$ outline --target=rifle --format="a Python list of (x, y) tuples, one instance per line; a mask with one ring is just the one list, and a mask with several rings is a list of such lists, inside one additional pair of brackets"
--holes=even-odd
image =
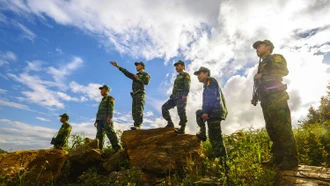
[[(254, 80), (254, 82), (252, 96), (251, 105), (252, 103), (255, 107), (256, 106), (259, 100), (259, 89), (258, 91), (259, 87), (259, 80)], [(259, 60), (258, 69), (257, 73), (260, 73), (260, 69), (261, 57)]]

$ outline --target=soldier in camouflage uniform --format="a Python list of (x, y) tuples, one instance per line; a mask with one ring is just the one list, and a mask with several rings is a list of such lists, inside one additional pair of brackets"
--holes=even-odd
[(221, 121), (226, 119), (228, 113), (224, 96), (218, 83), (216, 79), (210, 77), (210, 70), (204, 67), (200, 67), (198, 71), (194, 72), (194, 75), (197, 75), (200, 82), (204, 84), (203, 97), (203, 102), (202, 109), (196, 111), (196, 121), (200, 128), (200, 132), (196, 134), (197, 137), (206, 142), (206, 128), (205, 123), (207, 120), (208, 128), (208, 135), (216, 157), (222, 157), (226, 158), (227, 153), (223, 141), (221, 127)]
[(96, 137), (99, 141), (99, 149), (101, 150), (103, 149), (104, 141), (105, 134), (106, 134), (114, 150), (117, 151), (121, 149), (121, 147), (119, 144), (117, 136), (113, 126), (113, 121), (114, 105), (114, 101), (115, 101), (113, 97), (109, 95), (110, 88), (106, 85), (101, 86), (103, 87), (99, 87), (101, 95), (103, 96), (102, 100), (99, 105), (97, 114), (96, 115), (96, 120), (94, 124), (94, 125), (97, 129), (97, 132)]
[(167, 122), (167, 126), (166, 124), (165, 128), (174, 128), (174, 124), (173, 123), (170, 115), (169, 110), (177, 106), (177, 111), (180, 118), (179, 126), (180, 125), (181, 126), (179, 130), (175, 130), (176, 133), (181, 134), (185, 133), (185, 128), (187, 121), (186, 110), (187, 100), (188, 92), (189, 94), (190, 85), (191, 79), (190, 81), (190, 76), (188, 73), (184, 72), (185, 67), (185, 63), (180, 60), (173, 65), (176, 67), (176, 71), (179, 73), (175, 79), (173, 88), (172, 93), (169, 100), (162, 106), (162, 113), (163, 117)]
[(258, 100), (260, 100), (266, 125), (266, 129), (271, 140), (273, 142), (271, 150), (273, 156), (270, 161), (262, 162), (265, 164), (272, 165), (277, 164), (282, 169), (295, 169), (298, 165), (297, 148), (295, 138), (292, 130), (290, 110), (287, 101), (290, 97), (286, 91), (287, 86), (282, 83), (282, 77), (286, 76), (289, 72), (287, 68), (287, 64), (285, 58), (279, 54), (272, 54), (274, 47), (273, 43), (268, 40), (254, 42), (253, 46), (256, 50), (257, 54), (261, 61), (259, 65), (258, 71), (254, 78), (258, 85), (257, 86)]
[(58, 133), (55, 138), (55, 140), (54, 149), (58, 149), (62, 150), (64, 147), (68, 147), (68, 138), (70, 137), (71, 129), (72, 131), (72, 126), (68, 123), (69, 117), (69, 115), (65, 113), (61, 115), (60, 116), (60, 121), (62, 124), (61, 128), (59, 129)]
[(150, 78), (149, 74), (145, 72), (144, 73), (145, 65), (143, 62), (135, 62), (136, 70), (139, 72), (136, 74), (134, 74), (121, 67), (115, 62), (110, 62), (113, 66), (117, 67), (122, 73), (133, 81), (132, 84), (132, 91), (134, 91), (130, 93), (132, 97), (132, 115), (134, 122), (134, 126), (130, 128), (133, 130), (140, 129), (141, 126), (143, 121), (143, 116), (145, 101), (145, 90), (144, 86), (149, 84)]

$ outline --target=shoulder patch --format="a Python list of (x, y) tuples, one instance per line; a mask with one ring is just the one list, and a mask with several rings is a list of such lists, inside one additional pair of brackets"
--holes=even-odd
[(207, 87), (210, 86), (211, 82), (211, 80), (208, 80), (207, 83)]
[(146, 75), (146, 78), (150, 78), (150, 75), (146, 73), (145, 77)]
[(190, 80), (190, 76), (187, 72), (186, 77), (186, 79)]
[(115, 99), (112, 97), (110, 97), (110, 102), (114, 102)]
[(275, 62), (281, 62), (283, 59), (282, 55), (276, 54), (273, 55)]

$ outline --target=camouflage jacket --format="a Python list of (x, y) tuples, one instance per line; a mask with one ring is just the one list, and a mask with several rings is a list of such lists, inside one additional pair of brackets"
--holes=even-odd
[(274, 55), (269, 55), (265, 57), (259, 65), (259, 73), (263, 75), (259, 81), (260, 85), (260, 92), (261, 96), (262, 96), (269, 93), (269, 92), (281, 89), (282, 86), (283, 90), (286, 89), (286, 85), (284, 89), (283, 87), (284, 87), (282, 83), (283, 78), (281, 77), (287, 76), (289, 72), (287, 67), (287, 63), (285, 59), (282, 55), (278, 54), (272, 54)]
[(69, 139), (72, 128), (72, 126), (68, 123), (64, 123), (59, 130), (57, 135), (56, 136), (56, 144), (54, 144), (55, 148), (61, 147), (65, 147), (68, 146), (68, 139)]
[(115, 101), (113, 97), (108, 95), (104, 97), (103, 96), (102, 100), (99, 105), (98, 110), (96, 117), (96, 120), (102, 120), (104, 121), (108, 119), (109, 118), (113, 118), (114, 108), (114, 103)]
[(217, 82), (215, 78), (209, 77), (206, 81), (204, 85), (203, 98), (203, 104), (202, 108), (203, 112), (204, 113), (209, 115), (209, 118), (220, 119), (225, 120), (227, 116), (228, 112), (226, 105), (226, 101), (222, 92), (222, 91)]
[(173, 90), (172, 91), (172, 95), (171, 97), (175, 98), (184, 96), (188, 96), (189, 91), (190, 87), (190, 82), (191, 82), (189, 73), (184, 72), (182, 72), (178, 74), (174, 82)]
[(124, 68), (120, 67), (119, 69), (124, 75), (133, 80), (132, 85), (133, 94), (134, 93), (141, 91), (139, 92), (144, 92), (145, 89), (144, 86), (149, 84), (150, 78), (149, 74), (145, 72), (140, 72), (136, 74), (139, 78), (139, 80), (136, 80), (133, 73), (132, 73), (128, 71)]

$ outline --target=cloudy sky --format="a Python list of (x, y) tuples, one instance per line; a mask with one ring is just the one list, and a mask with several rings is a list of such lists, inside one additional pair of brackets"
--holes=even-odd
[[(186, 71), (192, 75), (191, 89), (188, 100), (188, 123), (187, 132), (193, 134), (198, 131), (195, 121), (195, 111), (201, 107), (201, 98), (202, 86), (192, 74), (202, 65), (211, 68), (211, 75), (219, 81), (226, 97), (229, 111), (228, 119), (222, 123), (223, 133), (229, 134), (237, 130), (251, 127), (258, 128), (265, 127), (260, 106), (255, 107), (250, 104), (252, 89), (252, 78), (256, 71), (258, 59), (252, 45), (254, 41), (268, 39), (274, 42), (275, 48), (274, 53), (283, 54), (287, 61), (290, 74), (285, 78), (291, 98), (289, 102), (294, 126), (305, 117), (309, 106), (317, 106), (321, 96), (325, 94), (330, 75), (330, 0), (289, 0), (266, 1), (256, 0), (225, 0), (184, 0), (180, 1), (142, 0), (138, 1), (76, 0), (0, 0), (0, 148), (11, 151), (26, 149), (49, 148), (49, 141), (61, 125), (58, 115), (67, 112), (71, 117), (69, 121), (73, 126), (73, 134), (83, 133), (89, 137), (95, 137), (96, 131), (93, 125), (98, 104), (101, 99), (98, 88), (101, 84), (107, 84), (112, 88), (111, 95), (116, 98), (115, 115), (115, 129), (126, 130), (132, 125), (131, 112), (131, 98), (129, 94), (131, 87), (131, 81), (115, 68), (109, 65), (109, 61), (116, 61), (122, 66), (133, 72), (135, 72), (134, 61), (144, 61), (151, 80), (147, 88), (147, 96), (143, 129), (161, 127), (167, 124), (161, 117), (161, 105), (168, 99), (176, 73), (172, 64), (180, 59), (186, 62)], [(171, 111), (174, 121), (179, 122), (175, 109)]]

